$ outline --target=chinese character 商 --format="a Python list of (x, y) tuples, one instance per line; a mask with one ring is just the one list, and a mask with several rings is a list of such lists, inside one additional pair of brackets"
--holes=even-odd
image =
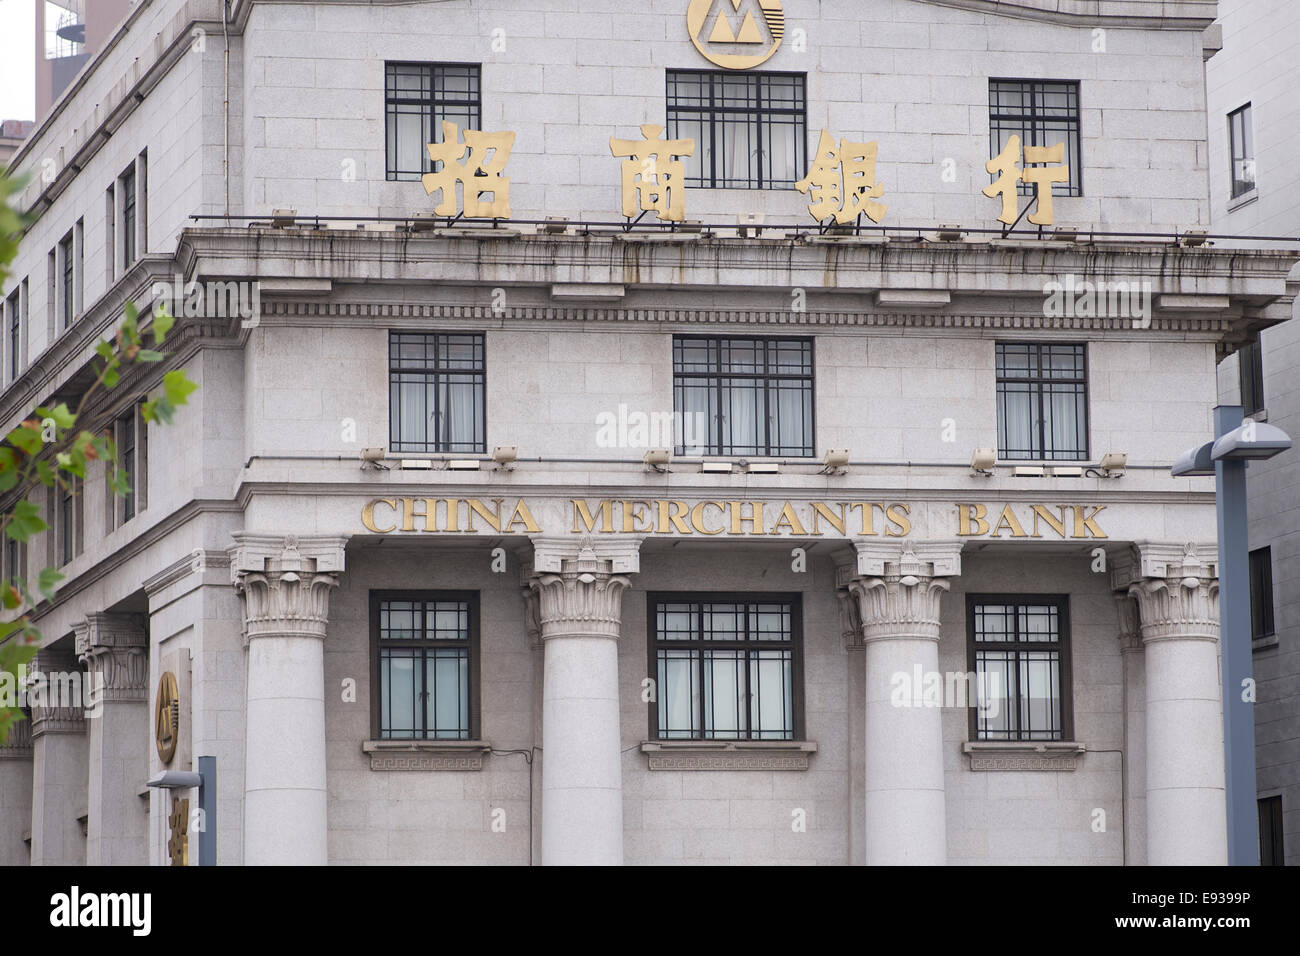
[(640, 127), (644, 139), (640, 141), (610, 138), (611, 154), (616, 157), (629, 157), (621, 164), (622, 214), (629, 219), (642, 212), (654, 211), (661, 220), (680, 223), (685, 217), (685, 167), (678, 157), (693, 156), (696, 142), (692, 139), (660, 140), (663, 126), (647, 124)]

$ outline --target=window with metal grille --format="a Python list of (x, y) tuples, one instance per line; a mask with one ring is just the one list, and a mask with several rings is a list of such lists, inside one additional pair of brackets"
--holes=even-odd
[(719, 188), (788, 189), (807, 172), (806, 77), (802, 74), (667, 70), (667, 138), (691, 138), (697, 143), (693, 156), (683, 158), (688, 186)]
[(120, 196), (122, 204), (122, 212), (121, 216), (122, 226), (123, 270), (127, 268), (136, 260), (136, 220), (137, 204), (135, 168), (134, 164), (125, 171), (119, 181)]
[(20, 344), (21, 332), (20, 289), (16, 289), (6, 300), (6, 317), (8, 332), (8, 364), (9, 378), (11, 382), (16, 378), (21, 370)]
[(1258, 331), (1238, 350), (1240, 403), (1243, 407), (1243, 414), (1249, 416), (1265, 408), (1264, 397), (1261, 342)]
[(677, 454), (786, 456), (807, 457), (814, 455), (813, 342), (804, 338), (709, 337), (676, 336), (673, 341), (675, 418), (678, 428)]
[(650, 710), (652, 736), (662, 739), (715, 739), (794, 740), (802, 733), (801, 605), (798, 595), (650, 594), (649, 598), (650, 666), (659, 693)]
[[(1052, 185), (1054, 196), (1083, 196), (1082, 181), (1079, 81), (1052, 81), (1017, 79), (989, 79), (990, 135), (990, 157), (999, 155), (1012, 135), (1020, 136), (1021, 146), (1052, 146), (1065, 142), (1065, 162), (1069, 167), (1069, 181)], [(1034, 188), (1031, 184), (1019, 183), (1019, 195), (1031, 195)]]
[(1271, 554), (1271, 548), (1265, 547), (1249, 551), (1249, 572), (1252, 627), (1252, 639), (1256, 640), (1273, 636), (1275, 632), (1274, 616), (1273, 580)]
[(73, 321), (75, 309), (75, 271), (74, 242), (73, 233), (69, 232), (59, 244), (58, 256), (60, 267), (60, 283), (61, 329), (68, 329)]
[(977, 705), (971, 708), (971, 730), (976, 740), (1067, 740), (1071, 731), (1071, 694), (1067, 598), (1063, 596), (1033, 595), (969, 595), (967, 601), (969, 663), (976, 679)]
[(477, 699), (479, 612), (477, 592), (371, 592), (371, 608), (374, 660), (373, 729), (379, 739), (478, 739), (478, 703)]
[(424, 333), (390, 332), (390, 446), (392, 451), (424, 453), (485, 453), (485, 380), (484, 335), (475, 333)]
[(997, 343), (996, 348), (996, 374), (999, 458), (1006, 460), (1036, 460), (1083, 461), (1089, 458), (1086, 348), (1081, 344)]
[(58, 509), (56, 517), (58, 536), (59, 564), (64, 565), (72, 561), (82, 551), (82, 503), (81, 484), (75, 477), (68, 480), (68, 484), (58, 486)]
[(441, 171), (428, 157), (426, 144), (443, 142), (442, 121), (455, 122), (459, 129), (479, 129), (481, 121), (481, 68), (478, 64), (390, 62), (385, 64), (386, 162), (388, 180), (418, 180), (424, 173)]
[(1247, 104), (1228, 115), (1231, 164), (1231, 197), (1235, 198), (1256, 189), (1256, 175), (1253, 137), (1251, 104)]
[(1260, 866), (1285, 866), (1283, 818), (1283, 807), (1281, 794), (1257, 800), (1260, 844)]

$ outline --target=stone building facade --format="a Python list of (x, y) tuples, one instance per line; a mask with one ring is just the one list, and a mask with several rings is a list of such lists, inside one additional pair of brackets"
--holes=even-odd
[[(185, 839), (196, 861), (200, 826), (176, 810), (194, 791), (146, 788), (148, 779), (214, 757), (217, 863), (1225, 863), (1213, 482), (1169, 477), (1169, 462), (1209, 430), (1217, 363), (1236, 340), (1291, 315), (1294, 252), (1210, 247), (1204, 67), (1213, 2), (929, 2), (522, 2), (376, 3), (138, 0), (118, 34), (15, 158), (20, 170), (57, 156), (59, 174), (24, 197), (38, 213), (5, 292), (4, 419), (83, 387), (95, 340), (119, 322), (123, 303), (168, 300), (178, 316), (165, 362), (134, 374), (88, 409), (133, 455), (133, 496), (115, 501), (94, 473), (45, 534), (7, 556), (6, 574), (57, 564), (67, 579), (32, 615), (45, 636), (42, 669), (104, 676), (96, 712), (42, 705), (0, 758), (0, 860), (38, 863), (166, 863)], [(423, 148), (446, 119), (472, 131), (515, 133), (466, 182), (508, 175), (509, 219), (434, 217)], [(1064, 144), (1054, 223), (1001, 230), (987, 162), (1016, 134), (1035, 149)], [(874, 141), (884, 228), (822, 227), (809, 214), (823, 128), (858, 167)], [(656, 126), (695, 145), (679, 171), (662, 155), (632, 173), (685, 192), (685, 222), (625, 221), (617, 140)], [(133, 403), (173, 367), (201, 385), (171, 429), (140, 424)], [(1086, 302), (1085, 282), (1136, 297)]]

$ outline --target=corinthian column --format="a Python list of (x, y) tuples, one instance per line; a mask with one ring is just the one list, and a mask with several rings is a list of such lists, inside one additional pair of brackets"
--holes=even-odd
[(855, 542), (858, 574), (846, 582), (847, 591), (857, 600), (865, 652), (865, 853), (867, 865), (944, 865), (946, 861), (945, 791), (941, 708), (919, 706), (919, 691), (904, 704), (890, 698), (895, 674), (911, 682), (937, 672), (941, 595), (950, 588), (944, 577), (960, 573), (958, 545), (921, 545), (890, 550)]
[(542, 804), (542, 864), (547, 865), (620, 865), (623, 860), (623, 826), (618, 685), (618, 639), (620, 635), (622, 594), (631, 581), (618, 571), (636, 572), (639, 568), (636, 545), (604, 558), (588, 542), (570, 558), (557, 547), (538, 541), (530, 585), (537, 597), (537, 617), (544, 649)]
[(268, 536), (239, 532), (231, 552), (231, 579), (244, 601), (244, 636), (247, 654), (244, 838), (244, 864), (324, 865), (327, 861), (326, 779), (323, 645), (328, 621), (328, 596), (344, 566), (345, 537)]
[(77, 657), (85, 665), (94, 700), (88, 722), (88, 809), (86, 852), (86, 865), (148, 865), (147, 819), (139, 793), (148, 776), (148, 749), (149, 734), (147, 633), (138, 615), (95, 613), (75, 627)]
[(1138, 603), (1145, 662), (1147, 864), (1152, 865), (1226, 865), (1227, 845), (1223, 742), (1218, 657), (1219, 623), (1215, 549), (1213, 545), (1177, 547), (1139, 544), (1139, 577), (1128, 589)]

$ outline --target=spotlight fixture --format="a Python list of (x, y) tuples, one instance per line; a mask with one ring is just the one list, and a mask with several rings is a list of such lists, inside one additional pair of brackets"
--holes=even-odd
[(563, 217), (547, 216), (544, 224), (543, 229), (546, 234), (555, 235), (564, 234), (567, 230), (569, 221), (567, 217)]
[(751, 228), (756, 239), (761, 234), (764, 214), (759, 212), (737, 214), (737, 235), (741, 238), (748, 238)]
[(1104, 478), (1121, 477), (1125, 473), (1127, 462), (1127, 455), (1123, 453), (1106, 453), (1097, 466)]
[(1053, 239), (1059, 241), (1075, 242), (1078, 238), (1078, 232), (1076, 228), (1070, 227), (1056, 227), (1053, 233)]
[(976, 448), (973, 453), (970, 465), (971, 474), (988, 477), (993, 475), (996, 464), (996, 450), (987, 448)]
[(296, 218), (296, 209), (276, 209), (273, 211), (271, 224), (273, 228), (281, 229), (294, 227)]
[(958, 225), (948, 224), (941, 224), (937, 232), (938, 239), (942, 241), (959, 241), (962, 237), (963, 233), (961, 229)]
[(657, 472), (666, 472), (672, 456), (670, 449), (650, 449), (645, 452), (643, 460), (647, 467)]
[(432, 230), (436, 227), (437, 217), (435, 213), (427, 211), (420, 211), (413, 214), (410, 224), (410, 232), (427, 232)]
[(382, 463), (386, 455), (386, 449), (383, 447), (372, 447), (370, 448), (363, 448), (360, 453), (361, 466), (363, 470), (367, 468), (372, 468), (388, 470), (388, 467)]
[(1208, 239), (1208, 230), (1188, 230), (1182, 234), (1182, 244), (1186, 247), (1198, 247), (1206, 244)]
[(517, 458), (517, 446), (497, 446), (494, 450), (492, 457), (497, 466), (497, 470), (504, 470), (508, 471), (513, 470), (513, 466)]
[(849, 449), (828, 449), (824, 456), (824, 467), (821, 474), (844, 474), (847, 470), (850, 459)]
[(449, 459), (446, 464), (447, 470), (462, 470), (466, 471), (473, 470), (479, 470), (480, 466), (479, 460), (475, 459)]

